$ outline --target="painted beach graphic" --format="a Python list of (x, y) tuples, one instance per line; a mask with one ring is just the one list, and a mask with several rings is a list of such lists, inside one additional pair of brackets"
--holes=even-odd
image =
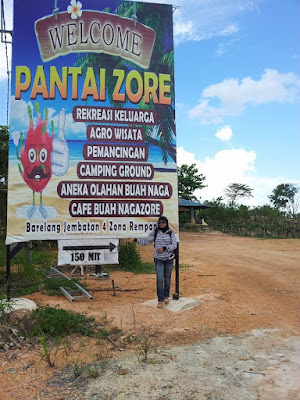
[[(18, 14), (18, 0), (16, 4), (16, 27), (13, 60), (13, 81), (10, 125), (11, 131), (9, 159), (8, 232), (7, 243), (22, 239), (69, 237), (81, 236), (127, 237), (137, 230), (142, 234), (160, 215), (167, 213), (174, 223), (173, 230), (178, 231), (178, 219), (174, 75), (174, 66), (171, 6), (154, 4), (108, 1), (110, 6), (100, 11), (94, 1), (76, 2), (61, 1), (59, 12), (54, 16), (48, 1), (37, 9), (33, 6), (26, 16)], [(25, 56), (23, 43), (25, 32), (27, 40), (33, 42), (32, 57)], [(25, 21), (35, 29), (22, 29)]]

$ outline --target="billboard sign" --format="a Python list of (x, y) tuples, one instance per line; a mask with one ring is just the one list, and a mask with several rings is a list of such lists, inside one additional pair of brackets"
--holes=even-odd
[(12, 69), (12, 89), (10, 123), (7, 244), (31, 240), (62, 240), (84, 238), (123, 238), (131, 236), (146, 236), (155, 228), (158, 217), (163, 214), (169, 218), (171, 229), (178, 234), (178, 214), (173, 39), (172, 6), (163, 4), (110, 0), (59, 1), (53, 11), (53, 1), (14, 0), (14, 27)]

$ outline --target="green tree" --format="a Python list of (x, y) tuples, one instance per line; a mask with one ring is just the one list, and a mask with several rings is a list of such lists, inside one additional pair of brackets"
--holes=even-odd
[(6, 221), (7, 199), (7, 190), (8, 168), (8, 148), (9, 138), (8, 127), (0, 125), (0, 236), (2, 233), (6, 226)]
[(285, 213), (277, 208), (274, 208), (269, 205), (259, 206), (253, 208), (251, 207), (242, 205), (233, 207), (222, 202), (222, 198), (218, 198), (209, 202), (204, 202), (211, 207), (202, 211), (202, 214), (211, 229), (226, 233), (247, 236), (270, 237), (299, 237), (300, 233), (300, 218), (296, 216), (295, 218), (288, 218), (284, 215)]
[(296, 196), (299, 190), (295, 185), (289, 183), (287, 184), (279, 184), (273, 189), (272, 193), (269, 197), (271, 203), (276, 209), (280, 209), (286, 212), (290, 217), (294, 217), (297, 213), (299, 206), (299, 202)]
[(182, 198), (188, 200), (198, 200), (194, 194), (195, 190), (201, 189), (207, 186), (203, 183), (206, 178), (203, 174), (199, 174), (195, 164), (188, 166), (187, 164), (183, 164), (178, 170), (178, 195)]
[(230, 206), (234, 206), (236, 204), (236, 200), (239, 198), (246, 197), (253, 197), (252, 193), (253, 189), (248, 186), (249, 185), (237, 183), (231, 183), (225, 190), (225, 196), (228, 198)]
[[(80, 56), (76, 64), (81, 67), (85, 71), (87, 67), (92, 67), (95, 71), (99, 70), (99, 66), (106, 69), (106, 84), (107, 94), (111, 103), (117, 107), (123, 107), (124, 104), (113, 101), (112, 95), (115, 87), (117, 78), (113, 76), (113, 69), (123, 69), (127, 75), (133, 69), (143, 74), (146, 70), (158, 74), (160, 73), (174, 75), (174, 55), (172, 37), (172, 16), (168, 20), (162, 11), (161, 5), (152, 5), (150, 9), (147, 3), (122, 2), (113, 13), (126, 18), (134, 18), (139, 22), (155, 30), (156, 36), (153, 52), (148, 70), (120, 57), (105, 54), (89, 53)], [(145, 126), (146, 142), (160, 148), (162, 161), (166, 164), (169, 158), (176, 162), (176, 150), (174, 144), (176, 132), (175, 125), (175, 114), (174, 103), (171, 107), (160, 104), (154, 104), (151, 97), (150, 104), (146, 104), (143, 96), (137, 107), (144, 109), (155, 109), (157, 116), (157, 126)], [(175, 99), (174, 83), (172, 79), (170, 89), (170, 98)], [(133, 92), (137, 89), (133, 80), (132, 87)], [(104, 12), (110, 12), (109, 8), (105, 8)]]
[(205, 205), (212, 207), (223, 207), (223, 208), (227, 206), (223, 203), (223, 199), (224, 200), (222, 196), (218, 196), (220, 197), (214, 198), (210, 201), (206, 200), (204, 202)]

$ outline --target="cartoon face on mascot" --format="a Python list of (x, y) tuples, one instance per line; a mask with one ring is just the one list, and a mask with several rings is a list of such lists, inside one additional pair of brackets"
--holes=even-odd
[(29, 188), (38, 193), (42, 192), (47, 185), (52, 176), (51, 165), (51, 160), (50, 156), (52, 149), (53, 133), (50, 137), (46, 129), (47, 122), (46, 120), (42, 121), (39, 114), (38, 119), (37, 126), (34, 128), (32, 120), (31, 120), (25, 141), (25, 145), (21, 150), (21, 157), (20, 157), (23, 168), (23, 172), (21, 174), (25, 182)]

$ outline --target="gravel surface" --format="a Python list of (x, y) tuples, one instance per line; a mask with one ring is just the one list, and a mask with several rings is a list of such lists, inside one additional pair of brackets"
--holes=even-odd
[(110, 365), (105, 374), (88, 385), (84, 399), (89, 400), (95, 399), (100, 400), (114, 399), (119, 400), (199, 400), (203, 399), (212, 400), (293, 400), (300, 399), (300, 360), (299, 356), (300, 344), (300, 337), (282, 338), (277, 330), (254, 330), (239, 336), (217, 337), (192, 346), (174, 347), (168, 350), (156, 350), (156, 354), (151, 354), (147, 363), (138, 362), (137, 357), (131, 356)]

